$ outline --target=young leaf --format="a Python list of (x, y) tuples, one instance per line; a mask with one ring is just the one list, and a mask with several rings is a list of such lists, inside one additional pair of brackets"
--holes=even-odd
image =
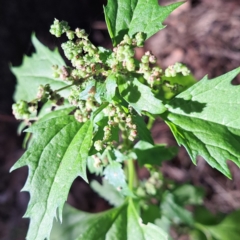
[(141, 167), (142, 166), (145, 164), (158, 165), (160, 165), (164, 161), (172, 159), (177, 153), (178, 149), (175, 147), (167, 147), (164, 145), (153, 145), (147, 142), (143, 141), (139, 141), (134, 147), (134, 149), (133, 149), (137, 156), (137, 159)]
[(98, 182), (94, 180), (90, 183), (92, 189), (100, 195), (98, 196), (100, 196), (106, 200), (112, 205), (115, 206), (119, 206), (123, 204), (124, 202), (124, 198), (117, 189), (112, 186), (114, 185), (109, 184), (107, 180), (103, 179), (102, 185)]
[(164, 28), (163, 21), (167, 18), (170, 13), (182, 4), (182, 2), (175, 3), (167, 6), (159, 6), (159, 5), (157, 0), (151, 0), (147, 1), (143, 0), (109, 0), (107, 5), (104, 9), (105, 17), (109, 33), (113, 41), (114, 45), (118, 44), (122, 39), (124, 34), (128, 34), (131, 36), (138, 32), (144, 32), (148, 38), (150, 37), (160, 30)]
[(112, 99), (115, 95), (115, 93), (117, 85), (117, 78), (113, 75), (109, 75), (111, 76), (108, 76), (105, 82), (106, 86), (106, 101), (107, 99), (110, 103), (112, 100)]
[(166, 111), (166, 107), (163, 105), (162, 101), (156, 98), (149, 87), (139, 82), (137, 78), (132, 76), (128, 76), (120, 75), (118, 77), (118, 85), (121, 96), (138, 112), (141, 113), (141, 111), (146, 111), (153, 114), (160, 114)]
[(59, 219), (61, 219), (63, 205), (67, 198), (70, 187), (74, 179), (79, 175), (86, 180), (86, 162), (92, 138), (92, 123), (89, 121), (83, 124), (76, 121), (74, 117), (69, 115), (49, 119), (34, 125), (27, 131), (32, 132), (34, 137), (33, 142), (30, 147), (20, 159), (12, 168), (11, 170), (27, 165), (29, 169), (29, 174), (28, 179), (23, 189), (25, 191), (29, 191), (31, 197), (25, 217), (31, 218), (27, 239), (32, 240), (39, 240), (48, 239), (52, 225), (53, 219), (56, 215), (56, 211), (58, 210)]
[(202, 188), (198, 187), (188, 184), (184, 184), (180, 186), (179, 186), (172, 192), (175, 197), (176, 200), (183, 205), (203, 205), (204, 191)]
[(105, 179), (112, 185), (120, 192), (125, 195), (132, 195), (129, 189), (125, 180), (125, 175), (121, 164), (117, 162), (113, 162), (107, 166), (104, 171)]
[[(52, 89), (55, 90), (63, 87), (67, 85), (66, 83), (59, 79), (55, 79), (52, 75), (53, 75), (52, 66), (55, 65), (61, 66), (65, 64), (63, 60), (57, 50), (51, 51), (37, 40), (34, 34), (32, 37), (32, 41), (36, 51), (31, 57), (25, 56), (24, 57), (22, 66), (18, 67), (12, 67), (11, 70), (15, 75), (17, 79), (17, 85), (16, 90), (14, 96), (15, 101), (21, 100), (30, 101), (36, 98), (37, 90), (39, 85), (50, 84)], [(64, 96), (65, 96), (68, 90), (64, 90), (59, 93)]]
[(191, 212), (185, 209), (184, 206), (180, 205), (177, 203), (176, 202), (173, 194), (169, 192), (165, 192), (163, 199), (161, 203), (161, 211), (162, 215), (166, 217), (174, 223), (176, 224), (180, 224), (182, 223), (192, 226), (194, 222)]
[(206, 77), (185, 91), (180, 94), (170, 101), (169, 105), (167, 105), (169, 113), (167, 114), (166, 123), (168, 124), (179, 144), (184, 146), (187, 150), (193, 162), (196, 164), (196, 156), (201, 155), (212, 167), (217, 169), (230, 178), (231, 175), (226, 162), (227, 159), (232, 160), (236, 165), (240, 167), (240, 150), (239, 146), (240, 138), (240, 119), (239, 115), (240, 109), (240, 86), (234, 86), (230, 84), (232, 80), (240, 71), (240, 67), (230, 72), (214, 79), (208, 80)]
[[(146, 225), (142, 223), (142, 221), (137, 213), (134, 205), (131, 199), (126, 203), (119, 207), (101, 213), (93, 214), (78, 211), (72, 208), (68, 207), (64, 210), (64, 217), (66, 214), (66, 223), (63, 217), (63, 225), (60, 227), (56, 224), (52, 235), (54, 236), (53, 240), (58, 239), (95, 240), (115, 239), (120, 240), (130, 240), (134, 239), (141, 240), (167, 240), (168, 238), (165, 232), (155, 225), (150, 223)], [(78, 237), (76, 238), (77, 233), (78, 233)]]

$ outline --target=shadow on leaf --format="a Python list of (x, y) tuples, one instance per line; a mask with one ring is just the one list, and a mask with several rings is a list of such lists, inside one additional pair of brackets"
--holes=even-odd
[(127, 98), (127, 101), (131, 103), (135, 103), (140, 99), (141, 95), (140, 90), (139, 92), (138, 87), (131, 82), (130, 83), (127, 88), (122, 91), (121, 94), (124, 98)]
[(187, 113), (200, 112), (198, 113), (202, 112), (205, 107), (206, 107), (206, 103), (201, 103), (197, 101), (181, 99), (182, 98), (176, 98), (172, 100), (169, 105), (171, 105), (171, 107), (175, 109), (178, 108)]

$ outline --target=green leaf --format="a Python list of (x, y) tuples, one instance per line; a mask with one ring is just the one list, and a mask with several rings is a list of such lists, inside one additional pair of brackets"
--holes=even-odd
[(114, 45), (118, 44), (123, 38), (124, 34), (128, 34), (131, 36), (138, 32), (144, 32), (148, 38), (150, 37), (160, 30), (164, 28), (164, 26), (162, 23), (168, 16), (175, 9), (183, 3), (181, 2), (176, 3), (166, 6), (159, 6), (158, 1), (156, 0), (151, 0), (147, 1), (143, 0), (109, 0), (107, 5), (104, 9), (105, 18), (110, 36), (112, 39)]
[(96, 83), (97, 82), (93, 79), (89, 79), (86, 83), (83, 91), (80, 92), (79, 97), (80, 100), (87, 100), (89, 96), (89, 91), (93, 88), (91, 87), (95, 87)]
[(175, 201), (174, 196), (173, 194), (169, 192), (165, 192), (164, 196), (161, 203), (161, 211), (162, 215), (166, 217), (174, 223), (176, 224), (180, 224), (182, 223), (192, 226), (194, 222), (193, 219), (191, 212), (190, 212), (183, 207), (185, 206), (180, 205)]
[(156, 98), (149, 87), (139, 82), (137, 78), (133, 76), (129, 76), (119, 75), (118, 78), (118, 85), (121, 96), (139, 113), (143, 111), (145, 111), (154, 114), (160, 114), (166, 111), (166, 107), (163, 105), (162, 101)]
[(240, 222), (240, 210), (237, 210), (228, 216), (220, 223), (218, 225), (210, 226), (200, 224), (196, 224), (197, 228), (201, 230), (207, 237), (211, 236), (215, 238), (213, 239), (220, 240), (224, 240), (229, 239), (234, 240), (238, 240), (240, 235), (239, 220)]
[[(51, 111), (51, 104), (52, 103), (48, 102), (44, 104), (44, 105), (41, 109), (38, 115), (38, 119), (37, 122), (32, 124), (32, 126), (46, 120), (53, 118), (59, 117), (65, 115), (67, 115), (73, 111), (76, 107), (74, 107), (67, 105), (60, 106), (56, 109), (58, 110)], [(29, 132), (26, 133), (24, 140), (24, 145), (23, 143), (24, 148), (28, 148), (31, 144), (33, 140), (33, 138), (31, 138), (31, 133)]]
[(92, 138), (92, 123), (89, 121), (84, 124), (78, 122), (71, 116), (68, 115), (49, 119), (46, 121), (33, 125), (28, 131), (33, 133), (33, 142), (30, 147), (14, 166), (11, 170), (27, 165), (29, 169), (29, 174), (28, 179), (23, 189), (25, 191), (29, 191), (31, 197), (25, 217), (31, 218), (27, 239), (34, 240), (42, 240), (49, 237), (53, 219), (57, 215), (56, 210), (61, 221), (62, 209), (72, 183), (77, 176), (80, 176), (87, 181), (86, 172), (86, 162)]
[(110, 103), (115, 95), (116, 90), (117, 86), (117, 80), (116, 76), (112, 75), (108, 76), (105, 82), (106, 86), (106, 94), (105, 94), (107, 102), (108, 100)]
[[(65, 107), (55, 110), (51, 112), (46, 113), (48, 112), (47, 111), (43, 112), (39, 112), (42, 114), (39, 114), (40, 119), (35, 123), (37, 124), (44, 121), (54, 118), (59, 117), (70, 114), (75, 108), (76, 110), (76, 107), (74, 106), (68, 106), (66, 107), (65, 105)], [(41, 110), (43, 110), (42, 108)]]
[(101, 47), (98, 47), (99, 53), (99, 58), (102, 62), (106, 62), (109, 57), (111, 56), (112, 52), (111, 50)]
[(160, 218), (160, 210), (158, 206), (156, 205), (149, 204), (142, 209), (142, 212), (141, 216), (142, 214), (143, 223), (145, 223), (145, 224), (149, 222), (154, 223), (155, 220)]
[(146, 124), (141, 116), (137, 115), (133, 115), (135, 116), (132, 116), (133, 120), (133, 123), (136, 124), (137, 128), (138, 139), (142, 140), (151, 144), (154, 144), (153, 138), (152, 138), (150, 130), (148, 129)]
[[(112, 209), (104, 212), (95, 214), (91, 214), (75, 210), (69, 207), (64, 209), (64, 216), (66, 215), (66, 223), (63, 217), (63, 224), (60, 228), (60, 226), (56, 224), (52, 235), (54, 236), (53, 240), (57, 239), (62, 240), (68, 239), (75, 240), (103, 240), (107, 239), (126, 240), (131, 240), (135, 239), (140, 240), (167, 240), (168, 238), (165, 232), (155, 225), (149, 223), (146, 225), (142, 223), (141, 219), (137, 213), (134, 205), (131, 199), (128, 202), (117, 208)], [(76, 238), (77, 233), (80, 235)]]
[(239, 115), (240, 109), (240, 86), (232, 86), (230, 81), (240, 73), (240, 67), (230, 72), (214, 79), (208, 80), (206, 77), (194, 85), (171, 100), (167, 107), (169, 112), (166, 118), (166, 122), (171, 129), (179, 145), (183, 145), (187, 150), (193, 162), (196, 164), (196, 157), (199, 155), (203, 157), (212, 167), (217, 169), (230, 178), (231, 175), (226, 162), (227, 158), (231, 160), (240, 168), (240, 150), (239, 146), (240, 138), (240, 119)]
[(157, 165), (161, 165), (162, 162), (168, 160), (170, 160), (177, 154), (178, 150), (176, 147), (166, 147), (166, 145), (153, 145), (147, 142), (143, 141), (139, 141), (134, 147), (134, 152), (136, 153), (138, 162), (139, 162), (140, 166), (142, 166), (145, 164)]
[(189, 205), (203, 205), (204, 191), (202, 188), (198, 187), (188, 184), (184, 184), (180, 186), (179, 186), (172, 192), (175, 197), (177, 200), (179, 202), (184, 205), (188, 204)]
[(109, 184), (107, 180), (103, 179), (102, 185), (98, 182), (94, 180), (90, 183), (92, 189), (100, 195), (98, 196), (100, 196), (106, 200), (112, 205), (115, 206), (119, 206), (123, 204), (124, 203), (124, 199), (123, 195), (121, 195), (117, 189), (112, 186), (114, 185)]
[(63, 219), (62, 223), (58, 222), (59, 221), (54, 220), (53, 228), (52, 229), (50, 239), (53, 240), (74, 240), (89, 227), (88, 225), (88, 221), (93, 218), (96, 214), (88, 214), (90, 213), (80, 211), (72, 207), (66, 203), (64, 206), (63, 211)]
[(113, 162), (108, 165), (107, 166), (104, 171), (105, 179), (112, 185), (120, 192), (125, 195), (132, 195), (128, 187), (125, 179), (125, 175), (121, 164), (117, 162)]
[(214, 214), (207, 209), (206, 207), (202, 206), (195, 206), (194, 209), (194, 214), (193, 212), (194, 217), (194, 221), (203, 225), (216, 225), (220, 223), (224, 218), (225, 216), (224, 214), (219, 212)]
[(184, 91), (193, 85), (197, 82), (195, 78), (191, 74), (186, 76), (181, 75), (183, 74), (178, 73), (177, 76), (173, 77), (168, 77), (164, 76), (160, 79), (163, 81), (168, 81), (171, 85), (175, 85), (175, 84), (179, 85), (178, 89), (175, 91), (174, 91), (165, 85), (163, 83), (162, 88), (159, 89), (158, 98), (162, 100), (166, 99), (170, 99), (174, 96)]
[[(55, 65), (61, 66), (65, 64), (63, 60), (57, 50), (51, 51), (46, 47), (38, 41), (34, 34), (32, 36), (32, 41), (36, 51), (31, 57), (24, 56), (23, 63), (20, 67), (12, 67), (11, 70), (15, 75), (17, 79), (17, 85), (16, 90), (14, 96), (15, 101), (21, 100), (30, 101), (36, 98), (38, 87), (40, 85), (50, 84), (53, 90), (59, 89), (68, 85), (60, 79), (53, 78), (52, 66)], [(69, 90), (67, 89), (61, 91), (60, 94), (65, 97), (66, 97)]]
[(105, 83), (97, 82), (96, 85), (96, 92), (94, 96), (97, 102), (100, 104), (105, 100), (104, 97), (104, 96), (106, 92), (106, 88)]

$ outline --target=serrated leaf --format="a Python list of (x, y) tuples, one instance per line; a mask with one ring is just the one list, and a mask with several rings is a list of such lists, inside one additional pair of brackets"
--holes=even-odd
[[(66, 215), (66, 224), (63, 219), (63, 225), (60, 227), (59, 225), (55, 225), (53, 236), (55, 235), (54, 239), (63, 240), (67, 239), (86, 240), (103, 240), (107, 239), (120, 240), (167, 240), (168, 238), (166, 233), (154, 224), (149, 223), (146, 225), (142, 223), (141, 219), (137, 213), (134, 205), (131, 199), (128, 202), (117, 208), (112, 209), (104, 212), (95, 214), (91, 214), (79, 211), (75, 209), (68, 207), (64, 210), (64, 215)], [(75, 237), (78, 231), (79, 236), (76, 239)]]
[[(50, 105), (48, 104), (49, 102), (47, 102), (41, 109), (38, 115), (38, 119), (36, 123), (32, 123), (32, 126), (34, 126), (34, 125), (52, 118), (55, 118), (60, 116), (67, 115), (75, 109), (77, 107), (68, 106), (70, 105), (64, 106), (59, 106), (60, 109), (54, 110), (56, 111), (51, 111), (51, 108), (47, 109), (47, 106), (49, 106), (52, 104), (50, 102)], [(25, 135), (23, 146), (24, 148), (28, 148), (31, 144), (33, 140), (31, 137), (31, 133), (30, 132), (26, 132), (28, 133)]]
[(176, 147), (166, 147), (166, 145), (162, 145), (158, 144), (159, 145), (153, 145), (147, 142), (143, 141), (139, 141), (134, 147), (133, 151), (136, 153), (138, 162), (139, 162), (140, 166), (142, 166), (145, 164), (157, 165), (161, 165), (162, 162), (168, 160), (170, 160), (177, 154), (178, 150)]
[(121, 96), (139, 113), (143, 111), (145, 111), (154, 114), (160, 114), (166, 111), (166, 108), (162, 102), (162, 101), (156, 98), (149, 87), (139, 82), (137, 78), (133, 76), (129, 76), (119, 75), (118, 78), (118, 85)]
[(186, 148), (193, 162), (196, 164), (196, 157), (199, 155), (203, 157), (212, 167), (217, 169), (230, 178), (231, 175), (226, 162), (227, 159), (232, 160), (240, 168), (240, 150), (239, 146), (240, 138), (240, 86), (235, 86), (231, 85), (231, 81), (240, 71), (240, 67), (232, 71), (209, 81), (206, 77), (185, 91), (180, 94), (170, 101), (169, 105), (167, 105), (169, 113), (166, 122), (170, 127), (178, 143)]
[(103, 179), (102, 184), (102, 185), (98, 182), (94, 180), (94, 181), (90, 182), (92, 183), (90, 184), (92, 189), (100, 195), (98, 196), (100, 196), (110, 203), (111, 205), (115, 206), (119, 206), (123, 204), (124, 203), (124, 199), (123, 195), (121, 195), (117, 189), (112, 186), (114, 185), (109, 184), (107, 180)]
[(58, 222), (54, 219), (53, 230), (52, 228), (50, 239), (53, 240), (73, 240), (75, 239), (88, 228), (88, 224), (89, 218), (93, 218), (94, 214), (88, 214), (90, 213), (80, 211), (75, 208), (72, 207), (66, 203), (65, 204), (63, 210), (63, 219), (62, 223)]
[(76, 121), (74, 117), (68, 115), (55, 118), (52, 118), (35, 125), (28, 129), (28, 132), (32, 132), (34, 137), (33, 142), (30, 147), (14, 166), (11, 170), (27, 165), (29, 169), (28, 179), (23, 189), (25, 191), (29, 191), (31, 197), (25, 217), (30, 217), (30, 225), (27, 239), (32, 240), (39, 240), (48, 239), (52, 225), (53, 219), (58, 213), (60, 221), (61, 219), (63, 205), (67, 198), (69, 190), (73, 181), (78, 175), (87, 181), (86, 172), (86, 162), (92, 138), (92, 124), (90, 121), (83, 124)]
[[(17, 85), (14, 96), (15, 101), (21, 100), (30, 101), (36, 98), (37, 91), (40, 84), (44, 85), (46, 84), (50, 84), (53, 90), (59, 89), (68, 85), (60, 79), (53, 78), (52, 65), (59, 65), (60, 67), (65, 64), (63, 60), (57, 50), (51, 51), (45, 46), (38, 41), (34, 34), (32, 36), (32, 41), (34, 46), (36, 50), (36, 53), (33, 53), (31, 57), (24, 56), (23, 63), (20, 67), (12, 67), (11, 69), (17, 79)], [(67, 96), (68, 91), (67, 89), (60, 92), (61, 96)]]
[(156, 0), (147, 0), (149, 1), (141, 0), (109, 0), (107, 6), (104, 8), (105, 18), (110, 36), (112, 38), (114, 45), (118, 44), (122, 39), (124, 34), (128, 34), (131, 36), (138, 32), (144, 32), (148, 38), (155, 34), (155, 33), (164, 28), (164, 26), (162, 23), (168, 16), (175, 9), (182, 4), (182, 2), (174, 3), (170, 5), (166, 6), (159, 6), (158, 1)]

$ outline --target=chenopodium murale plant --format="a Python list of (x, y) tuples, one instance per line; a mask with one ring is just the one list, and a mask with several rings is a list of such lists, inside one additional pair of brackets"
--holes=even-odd
[[(79, 154), (88, 157), (89, 170), (102, 175), (120, 192), (126, 196), (136, 197), (133, 191), (135, 184), (132, 179), (136, 177), (135, 170), (129, 170), (129, 185), (127, 185), (125, 175), (121, 164), (127, 160), (126, 167), (130, 165), (129, 159), (136, 158), (141, 153), (132, 151), (137, 138), (142, 141), (143, 147), (152, 148), (153, 142), (150, 132), (144, 121), (144, 115), (149, 119), (154, 119), (156, 113), (165, 112), (165, 107), (161, 104), (157, 106), (162, 101), (154, 96), (162, 94), (162, 87), (165, 86), (174, 96), (182, 85), (162, 79), (162, 76), (175, 77), (178, 73), (187, 76), (190, 72), (184, 65), (177, 63), (163, 71), (157, 64), (157, 59), (150, 51), (146, 51), (139, 61), (135, 57), (135, 49), (144, 45), (146, 34), (139, 32), (132, 37), (127, 34), (124, 35), (122, 41), (111, 50), (94, 46), (89, 39), (87, 33), (82, 29), (71, 30), (66, 21), (55, 20), (49, 31), (58, 38), (64, 33), (69, 40), (61, 45), (67, 59), (71, 62), (72, 66), (52, 65), (53, 77), (65, 82), (66, 86), (53, 90), (51, 84), (39, 85), (35, 100), (27, 101), (21, 100), (13, 105), (13, 113), (17, 119), (24, 121), (25, 125), (30, 126), (27, 131), (34, 133), (31, 140), (29, 133), (26, 137), (29, 142), (29, 149), (13, 168), (14, 169), (24, 164), (28, 165), (30, 169), (33, 168), (33, 175), (37, 174), (37, 166), (33, 166), (29, 156), (36, 155), (36, 147), (40, 152), (36, 159), (40, 162), (46, 150), (61, 129), (57, 129), (47, 143), (39, 138), (39, 133), (44, 138), (43, 128), (50, 132), (62, 124), (79, 123), (80, 129), (91, 122), (93, 130), (84, 132), (82, 137), (90, 138), (86, 142), (86, 148), (78, 150), (75, 157)], [(26, 216), (31, 216), (31, 224), (35, 221), (39, 227), (45, 229), (46, 225), (53, 224), (48, 219), (44, 224), (40, 223), (40, 218), (34, 221), (35, 215), (29, 210)], [(170, 159), (177, 153), (176, 148), (164, 148), (165, 159)], [(33, 239), (46, 234), (35, 233), (34, 227), (30, 225), (28, 236)], [(81, 159), (82, 168), (79, 174), (86, 180), (86, 159)], [(46, 201), (52, 197), (46, 196), (45, 200), (34, 199), (33, 193), (29, 206)], [(42, 116), (40, 108), (50, 104), (51, 112)], [(52, 152), (56, 152), (57, 157), (65, 159), (60, 152), (53, 147)], [(55, 144), (61, 145), (66, 133), (62, 135)], [(51, 184), (57, 179), (58, 170), (50, 170), (55, 178)], [(62, 97), (61, 91), (68, 89), (68, 96)], [(30, 190), (31, 186), (27, 183), (23, 190)], [(73, 140), (71, 140), (66, 147), (69, 148)], [(41, 183), (46, 189), (51, 187)], [(29, 181), (34, 185), (30, 174)], [(43, 165), (43, 169), (47, 167), (46, 161)], [(150, 191), (155, 192), (153, 184)], [(54, 197), (56, 201), (63, 196)], [(41, 150), (38, 144), (44, 144)], [(53, 211), (48, 206), (46, 211)], [(83, 139), (79, 144), (85, 145)], [(140, 164), (148, 163), (147, 159)], [(72, 180), (69, 180), (69, 188)], [(44, 212), (40, 216), (44, 218)], [(39, 177), (43, 174), (39, 172)]]
[[(116, 208), (96, 215), (83, 214), (80, 223), (87, 227), (75, 229), (74, 239), (101, 239), (100, 235), (115, 239), (169, 239), (163, 229), (151, 223), (142, 224), (140, 209), (154, 197), (161, 203), (161, 198), (157, 197), (162, 185), (162, 177), (157, 167), (163, 161), (171, 159), (177, 152), (177, 148), (160, 144), (155, 145), (149, 129), (156, 118), (161, 117), (170, 128), (179, 145), (184, 145), (195, 165), (197, 155), (203, 156), (210, 165), (229, 177), (231, 176), (225, 160), (230, 159), (240, 166), (239, 158), (240, 154), (239, 142), (240, 136), (238, 111), (240, 107), (239, 87), (230, 85), (231, 80), (240, 72), (239, 68), (210, 81), (206, 78), (196, 83), (188, 68), (181, 63), (177, 63), (164, 70), (157, 65), (157, 59), (151, 51), (146, 51), (139, 60), (135, 58), (135, 49), (144, 46), (145, 40), (164, 27), (161, 22), (176, 8), (183, 3), (177, 3), (163, 7), (159, 6), (155, 0), (151, 4), (141, 0), (131, 3), (120, 1), (110, 1), (104, 9), (107, 26), (114, 46), (112, 50), (94, 46), (83, 29), (71, 30), (67, 22), (55, 19), (49, 32), (57, 37), (66, 34), (68, 40), (61, 45), (66, 57), (72, 64), (67, 67), (58, 55), (47, 50), (34, 38), (33, 39), (38, 54), (32, 60), (39, 68), (49, 62), (60, 62), (52, 65), (53, 77), (48, 76), (44, 68), (39, 77), (34, 71), (33, 77), (37, 82), (29, 82), (28, 91), (24, 84), (28, 81), (24, 74), (29, 68), (24, 69), (29, 63), (28, 58), (22, 68), (13, 68), (13, 72), (17, 75), (19, 84), (15, 96), (18, 102), (13, 105), (13, 113), (17, 119), (23, 120), (22, 128), (28, 125), (27, 132), (28, 149), (11, 170), (27, 165), (29, 169), (29, 176), (23, 190), (29, 191), (31, 196), (26, 216), (31, 218), (27, 239), (49, 239), (54, 217), (62, 219), (63, 206), (67, 198), (70, 187), (75, 178), (80, 175), (87, 182), (86, 168), (104, 177), (103, 187), (93, 187)], [(139, 165), (147, 167), (151, 173), (148, 181), (138, 182), (134, 161), (137, 160)], [(32, 88), (40, 83), (36, 93)], [(102, 192), (111, 192), (110, 196)]]

